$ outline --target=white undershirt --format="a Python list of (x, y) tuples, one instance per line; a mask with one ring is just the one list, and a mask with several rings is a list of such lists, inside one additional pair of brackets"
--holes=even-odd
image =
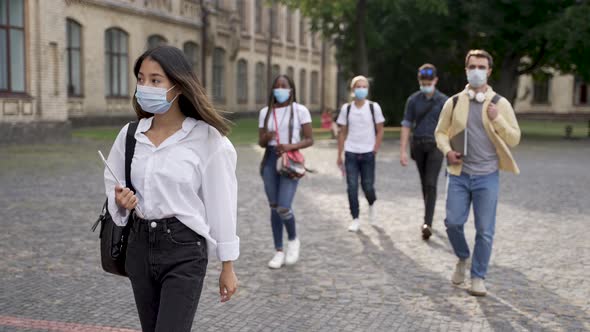
[[(207, 123), (190, 118), (185, 119), (180, 130), (155, 147), (144, 133), (151, 127), (153, 117), (140, 120), (135, 136), (137, 141), (131, 168), (131, 180), (136, 190), (140, 209), (146, 219), (157, 219), (175, 217), (189, 228), (207, 239), (210, 256), (215, 256), (222, 261), (233, 261), (239, 257), (239, 238), (236, 233), (237, 207), (236, 151), (230, 141)], [(119, 133), (113, 145), (107, 161), (118, 178), (125, 184), (125, 141), (128, 124)], [(114, 191), (116, 181), (105, 168), (104, 176), (109, 211), (115, 223), (122, 226), (128, 222), (129, 211), (118, 207), (115, 202)]]

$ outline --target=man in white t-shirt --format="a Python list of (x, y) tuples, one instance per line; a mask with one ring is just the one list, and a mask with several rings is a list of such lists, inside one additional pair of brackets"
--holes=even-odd
[[(376, 224), (374, 204), (376, 197), (374, 186), (375, 174), (375, 157), (381, 145), (384, 131), (384, 119), (381, 108), (378, 104), (367, 99), (369, 83), (365, 76), (356, 76), (351, 83), (351, 89), (354, 95), (354, 99), (351, 103), (343, 105), (337, 120), (338, 125), (342, 126), (338, 139), (338, 152), (337, 163), (340, 168), (345, 168), (346, 174), (348, 196), (351, 214), (353, 219), (348, 229), (351, 233), (358, 231), (360, 225), (359, 218), (358, 184), (360, 179), (362, 189), (369, 204), (369, 223)], [(343, 163), (342, 154), (345, 150), (345, 159)]]

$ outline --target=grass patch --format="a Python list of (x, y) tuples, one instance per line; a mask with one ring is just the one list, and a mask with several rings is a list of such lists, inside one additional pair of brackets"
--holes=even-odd
[[(587, 137), (588, 128), (586, 122), (558, 122), (544, 121), (524, 120), (519, 122), (523, 138), (559, 139), (565, 137), (565, 125), (572, 125), (573, 129), (572, 136), (578, 138), (582, 138)], [(256, 144), (258, 140), (258, 118), (245, 118), (236, 120), (229, 137), (233, 144), (237, 145), (250, 144)], [(72, 135), (76, 138), (82, 138), (100, 141), (113, 142), (120, 129), (119, 127), (88, 127), (73, 130)], [(315, 140), (331, 139), (331, 134), (327, 132), (317, 132), (313, 134)], [(385, 131), (384, 139), (399, 139), (400, 133), (397, 131)], [(321, 122), (319, 116), (313, 116), (313, 128), (320, 128)]]
[(72, 136), (75, 138), (82, 138), (95, 140), (99, 140), (114, 141), (117, 135), (121, 129), (120, 127), (87, 127), (83, 128), (72, 130)]
[(525, 138), (541, 138), (550, 139), (565, 138), (565, 128), (567, 125), (571, 125), (573, 130), (572, 133), (572, 137), (579, 138), (583, 138), (588, 136), (588, 124), (585, 122), (563, 122), (547, 121), (523, 120), (518, 122), (521, 129), (522, 135)]

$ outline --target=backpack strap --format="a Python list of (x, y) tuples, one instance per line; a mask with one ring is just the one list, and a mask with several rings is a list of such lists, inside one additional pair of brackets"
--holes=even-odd
[[(374, 107), (373, 102), (370, 102), (369, 105), (373, 121), (374, 126), (375, 136), (377, 133), (377, 127), (375, 121)], [(349, 122), (349, 118), (351, 107), (351, 103), (347, 104), (347, 120), (346, 122), (348, 127)]]
[(126, 187), (135, 193), (135, 189), (131, 181), (131, 165), (135, 149), (136, 144), (136, 140), (134, 136), (138, 126), (138, 121), (134, 121), (129, 123), (125, 144), (125, 179)]
[(369, 105), (372, 117), (374, 127), (375, 135), (377, 135), (377, 124), (376, 126), (375, 120), (374, 107), (373, 102), (370, 102)]
[(452, 105), (451, 118), (450, 122), (452, 125), (453, 120), (454, 112), (457, 102), (458, 102), (459, 94), (457, 94), (452, 97)]
[(495, 94), (492, 98), (491, 102), (495, 104), (499, 103), (497, 102), (503, 97), (498, 94)]
[(347, 119), (346, 123), (348, 127), (349, 122), (349, 118), (351, 107), (351, 103), (347, 104), (347, 112), (346, 121)]

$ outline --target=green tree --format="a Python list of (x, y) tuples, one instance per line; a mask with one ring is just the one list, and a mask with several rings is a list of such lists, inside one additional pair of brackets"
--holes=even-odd
[[(495, 65), (491, 83), (497, 91), (511, 101), (515, 100), (519, 76), (551, 67), (565, 73), (577, 74), (590, 81), (590, 0), (347, 0), (280, 0), (284, 3), (302, 10), (303, 14), (311, 18), (313, 29), (319, 30), (336, 45), (338, 61), (346, 74), (366, 73), (364, 58), (368, 63), (368, 74), (373, 77), (372, 98), (381, 103), (388, 119), (388, 124), (399, 124), (407, 97), (417, 89), (416, 68), (426, 62), (434, 63), (439, 70), (440, 81), (439, 88), (450, 95), (461, 90), (466, 83), (464, 68), (464, 56), (469, 49), (480, 48), (489, 51), (494, 57)], [(359, 5), (366, 10), (366, 17), (359, 19)], [(358, 43), (367, 43), (364, 48)], [(360, 32), (365, 38), (358, 38)]]

